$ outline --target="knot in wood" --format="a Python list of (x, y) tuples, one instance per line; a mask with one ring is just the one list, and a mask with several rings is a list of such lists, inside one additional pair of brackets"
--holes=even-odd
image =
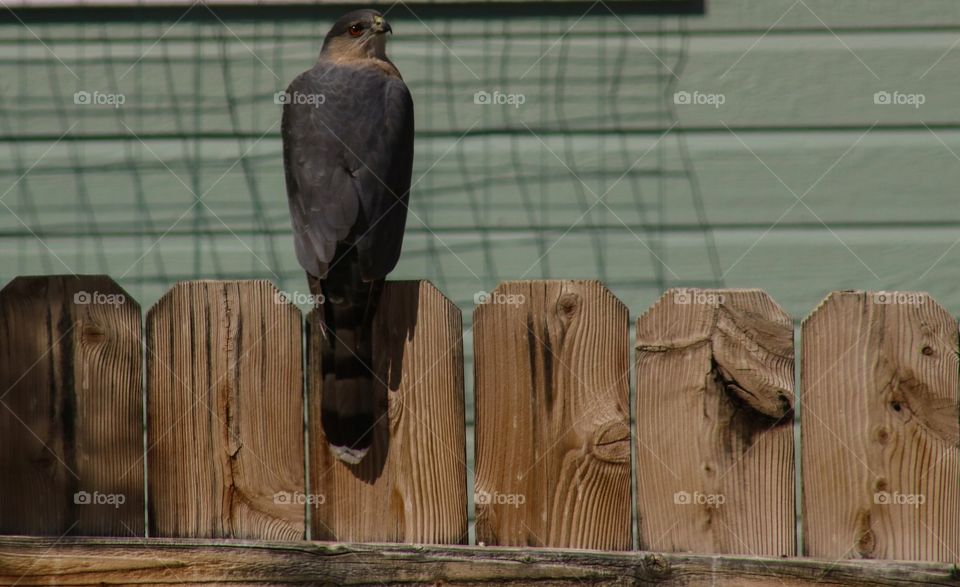
[(883, 492), (887, 492), (889, 487), (888, 481), (883, 477), (878, 477), (874, 483), (874, 492), (878, 493)]
[(871, 528), (871, 515), (869, 511), (861, 511), (857, 517), (857, 538), (856, 547), (859, 555), (865, 558), (871, 558), (876, 548), (876, 537)]
[(84, 322), (81, 333), (82, 341), (85, 343), (89, 343), (96, 344), (105, 342), (106, 338), (106, 331), (100, 324), (93, 322)]
[(575, 293), (563, 293), (560, 297), (557, 303), (558, 310), (560, 314), (566, 317), (572, 317), (577, 313), (581, 305), (581, 299), (579, 295)]
[(890, 437), (890, 433), (886, 426), (878, 425), (874, 430), (873, 436), (875, 441), (880, 445), (884, 445), (888, 444)]
[(604, 461), (614, 463), (630, 463), (630, 435), (629, 424), (622, 420), (610, 420), (597, 427), (592, 438), (592, 452), (595, 458)]
[(645, 574), (653, 578), (664, 578), (669, 574), (671, 569), (669, 561), (661, 554), (650, 553), (643, 557), (643, 569)]

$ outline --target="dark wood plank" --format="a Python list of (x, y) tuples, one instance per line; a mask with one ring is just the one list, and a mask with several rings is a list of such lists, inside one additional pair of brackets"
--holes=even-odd
[(305, 508), (300, 498), (305, 492), (305, 471), (303, 429), (302, 314), (268, 281), (204, 281), (177, 283), (147, 314), (148, 481), (150, 534), (154, 536), (301, 539), (305, 537)]
[(628, 328), (627, 308), (597, 281), (532, 281), (503, 283), (474, 312), (476, 407), (476, 540), (492, 545), (521, 545), (622, 550), (631, 548), (631, 509)]
[(0, 292), (0, 532), (46, 535), (144, 536), (144, 515), (141, 318), (139, 305), (107, 276), (17, 277)]
[(58, 585), (63, 586), (117, 584), (239, 585), (456, 585), (460, 586), (519, 585), (581, 586), (590, 585), (689, 587), (863, 587), (870, 586), (893, 587), (960, 586), (955, 567), (949, 564), (675, 554), (520, 548), (288, 542), (211, 541), (152, 539), (145, 542), (135, 540), (66, 538), (60, 541), (40, 538), (0, 537), (0, 585)]
[(640, 548), (684, 552), (787, 556), (796, 555), (794, 436), (793, 424), (794, 354), (792, 319), (761, 290), (716, 290), (670, 289), (637, 320), (637, 503)]
[(329, 450), (320, 422), (320, 404), (323, 391), (321, 374), (319, 311), (309, 314), (308, 354), (310, 390), (310, 458), (313, 538), (329, 540), (382, 541), (458, 544), (467, 540), (466, 463), (463, 370), (462, 324), (461, 311), (428, 281), (387, 282), (374, 324), (374, 365), (382, 413), (375, 431), (374, 446), (359, 465), (351, 466), (335, 458)]
[(806, 551), (813, 556), (958, 562), (960, 555), (960, 465), (957, 458), (960, 439), (960, 410), (958, 406), (958, 322), (934, 300), (924, 293), (848, 292), (832, 292), (802, 324), (802, 445), (804, 488), (804, 531)]

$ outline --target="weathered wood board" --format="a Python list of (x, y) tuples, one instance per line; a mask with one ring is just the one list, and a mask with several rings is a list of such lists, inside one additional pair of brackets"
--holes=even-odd
[(790, 317), (761, 290), (720, 290), (676, 289), (667, 291), (658, 302), (638, 318), (636, 355), (637, 489), (638, 526), (641, 549), (688, 552), (786, 556), (796, 555), (794, 442), (793, 437), (794, 363), (793, 326)]
[(242, 585), (433, 585), (486, 586), (494, 584), (539, 585), (580, 587), (584, 585), (688, 587), (825, 587), (911, 587), (960, 585), (954, 565), (930, 563), (703, 555), (641, 552), (622, 553), (555, 549), (368, 544), (212, 541), (151, 539), (148, 544), (132, 540), (67, 538), (60, 540), (38, 538), (0, 537), (0, 585), (51, 585), (69, 586), (115, 584)]
[(151, 536), (296, 540), (305, 538), (305, 476), (303, 412), (302, 315), (272, 284), (266, 281), (201, 281), (176, 284), (146, 315), (149, 524)]
[(16, 278), (0, 291), (0, 500), (0, 533), (44, 535), (144, 536), (144, 514), (141, 317), (139, 304), (107, 276), (39, 276)]
[(599, 282), (591, 281), (506, 282), (484, 296), (474, 314), (474, 350), (476, 418), (476, 540), (490, 545), (567, 547), (622, 550), (631, 548), (631, 505), (629, 400), (628, 317), (626, 307)]
[(958, 325), (956, 320), (929, 295), (917, 292), (875, 292), (849, 291), (832, 293), (804, 320), (802, 331), (802, 392), (801, 401), (805, 554), (818, 557), (889, 559), (958, 562), (960, 550), (960, 451), (960, 410), (958, 404)]
[(349, 465), (334, 457), (327, 445), (319, 416), (323, 389), (320, 343), (320, 311), (309, 313), (308, 353), (311, 520), (313, 540), (372, 541), (455, 544), (467, 541), (466, 464), (462, 329), (461, 311), (428, 281), (386, 282), (374, 324), (374, 365), (369, 366), (375, 375), (380, 408), (372, 449), (358, 465)]

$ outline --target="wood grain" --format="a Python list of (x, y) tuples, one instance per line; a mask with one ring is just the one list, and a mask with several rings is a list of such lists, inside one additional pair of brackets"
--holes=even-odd
[(714, 290), (670, 289), (637, 320), (637, 508), (641, 548), (672, 551), (785, 556), (795, 555), (795, 479), (793, 429), (794, 352), (792, 319), (768, 296), (760, 290)]
[(631, 548), (631, 520), (628, 328), (628, 310), (598, 281), (531, 281), (502, 283), (474, 313), (474, 337), (476, 397), (476, 540), (492, 545), (521, 545), (622, 550)]
[(841, 587), (911, 587), (960, 585), (954, 566), (949, 564), (871, 561), (846, 561), (634, 552), (625, 553), (576, 550), (380, 544), (337, 544), (310, 542), (252, 542), (151, 539), (147, 542), (133, 540), (65, 538), (61, 541), (40, 538), (0, 537), (0, 585), (57, 585), (61, 586), (118, 584), (245, 585), (456, 585), (460, 586), (519, 585), (577, 586), (592, 585), (688, 587)]
[(305, 508), (302, 501), (305, 489), (303, 422), (302, 318), (298, 309), (285, 301), (278, 290), (268, 281), (204, 281), (178, 283), (147, 314), (148, 485), (150, 534), (154, 536), (301, 539), (305, 536)]
[(0, 533), (25, 533), (41, 535), (81, 534), (103, 536), (144, 536), (144, 514), (141, 321), (140, 306), (108, 276), (17, 277), (0, 292), (0, 502)]
[(465, 415), (464, 410), (462, 320), (460, 310), (428, 281), (387, 282), (374, 323), (373, 366), (381, 401), (373, 447), (360, 464), (353, 467), (335, 458), (328, 448), (320, 421), (322, 390), (319, 314), (316, 310), (308, 316), (309, 427), (311, 492), (316, 502), (311, 521), (312, 538), (325, 540), (384, 541), (457, 544), (467, 540)]
[(958, 407), (958, 322), (934, 300), (922, 293), (833, 292), (804, 322), (802, 333), (802, 446), (804, 481), (804, 530), (806, 551), (816, 557), (898, 559), (957, 562), (960, 554), (960, 494), (958, 456), (960, 411)]

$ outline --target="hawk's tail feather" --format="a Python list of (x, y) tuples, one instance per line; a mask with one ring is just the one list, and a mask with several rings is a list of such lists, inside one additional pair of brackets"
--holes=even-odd
[(373, 321), (382, 288), (382, 280), (367, 282), (356, 279), (347, 284), (335, 279), (317, 280), (317, 293), (323, 294), (323, 334), (321, 362), (323, 377), (321, 405), (321, 424), (331, 450), (337, 458), (351, 464), (359, 463), (373, 444), (376, 421), (376, 380), (373, 370)]

